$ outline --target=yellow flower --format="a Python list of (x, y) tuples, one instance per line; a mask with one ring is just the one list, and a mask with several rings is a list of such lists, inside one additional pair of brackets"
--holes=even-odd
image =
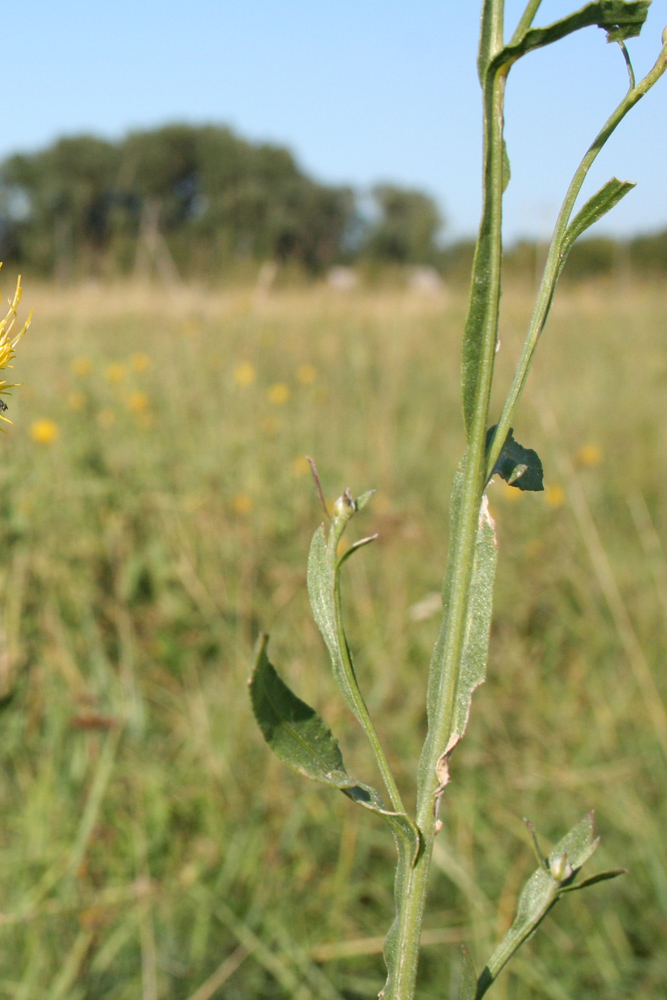
[(67, 400), (68, 407), (75, 411), (80, 411), (86, 406), (87, 400), (85, 393), (78, 391), (74, 391), (69, 393)]
[(310, 472), (310, 465), (305, 455), (299, 455), (293, 459), (292, 464), (293, 472), (299, 477), (306, 475)]
[(284, 383), (274, 383), (268, 390), (267, 394), (270, 402), (275, 405), (283, 405), (290, 399), (290, 388)]
[(142, 392), (132, 392), (127, 401), (127, 405), (131, 412), (138, 414), (144, 413), (148, 410), (150, 403), (148, 396)]
[(255, 381), (256, 375), (256, 371), (253, 365), (248, 362), (243, 362), (236, 367), (234, 374), (235, 382), (242, 387), (248, 387)]
[(312, 364), (306, 363), (300, 366), (297, 370), (297, 379), (304, 385), (311, 385), (316, 381), (317, 375), (317, 370)]
[(511, 502), (515, 502), (521, 498), (521, 491), (516, 487), (510, 485), (503, 481), (499, 481), (499, 492), (502, 498)]
[(126, 370), (122, 364), (116, 363), (111, 363), (106, 370), (106, 377), (108, 381), (115, 384), (119, 383), (125, 378)]
[(565, 492), (561, 486), (557, 484), (551, 484), (546, 487), (545, 492), (545, 500), (548, 506), (555, 508), (561, 508), (565, 502), (566, 498)]
[(52, 420), (48, 418), (43, 418), (36, 421), (31, 425), (30, 432), (32, 439), (37, 443), (41, 445), (51, 445), (59, 437), (59, 429), (56, 423)]
[[(10, 363), (15, 356), (15, 348), (18, 342), (28, 329), (32, 316), (32, 311), (29, 315), (27, 320), (18, 333), (13, 338), (10, 336), (15, 324), (17, 316), (17, 310), (21, 300), (21, 278), (19, 275), (13, 299), (9, 303), (9, 309), (6, 315), (0, 322), (0, 370), (13, 367)], [(20, 385), (0, 380), (0, 395), (7, 394), (10, 389)], [(11, 423), (10, 419), (0, 414), (0, 418), (6, 422)], [(3, 404), (5, 409), (7, 404)]]
[(281, 419), (274, 415), (269, 415), (260, 422), (261, 429), (268, 437), (273, 437), (281, 431), (283, 427), (283, 423)]
[(92, 371), (92, 364), (89, 358), (80, 356), (73, 359), (71, 365), (73, 373), (79, 377), (87, 376)]
[(246, 516), (252, 510), (253, 502), (251, 497), (244, 493), (238, 493), (233, 500), (233, 508), (236, 513), (242, 516)]
[(100, 410), (97, 415), (97, 420), (99, 425), (104, 428), (110, 427), (116, 421), (116, 414), (111, 408), (107, 407)]
[(583, 468), (590, 467), (594, 467), (600, 464), (602, 460), (602, 452), (600, 447), (594, 444), (588, 444), (581, 447), (577, 452), (575, 457), (577, 465)]
[(130, 365), (135, 372), (144, 373), (151, 367), (151, 359), (144, 353), (133, 353), (130, 358)]

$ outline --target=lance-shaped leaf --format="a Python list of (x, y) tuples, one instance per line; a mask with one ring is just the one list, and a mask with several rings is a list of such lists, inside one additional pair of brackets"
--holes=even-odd
[(474, 964), (465, 944), (462, 948), (462, 963), (458, 995), (458, 1000), (476, 1000), (477, 990), (477, 976)]
[(579, 10), (545, 27), (531, 28), (512, 44), (505, 46), (488, 64), (488, 72), (492, 73), (516, 61), (529, 52), (556, 42), (570, 34), (586, 27), (596, 26), (607, 30), (607, 41), (620, 41), (639, 35), (647, 17), (650, 0), (597, 0), (586, 5)]
[(518, 949), (534, 932), (549, 911), (563, 894), (600, 880), (612, 878), (621, 873), (621, 869), (595, 876), (577, 885), (572, 884), (576, 875), (597, 848), (600, 839), (593, 837), (593, 814), (589, 813), (565, 835), (529, 879), (519, 897), (516, 917), (505, 937), (479, 976), (475, 1000), (481, 999), (509, 960)]
[(338, 742), (319, 715), (293, 693), (281, 679), (270, 662), (266, 652), (269, 637), (263, 634), (258, 640), (249, 684), (254, 714), (268, 744), (281, 760), (301, 773), (321, 783), (338, 788), (359, 805), (381, 816), (389, 826), (393, 834), (398, 856), (395, 885), (396, 918), (388, 934), (385, 952), (388, 969), (393, 965), (398, 934), (400, 906), (406, 902), (405, 884), (411, 877), (420, 847), (420, 835), (417, 827), (407, 815), (387, 809), (377, 791), (372, 787), (356, 780), (347, 773)]
[[(468, 599), (465, 634), (459, 662), (448, 667), (445, 644), (450, 606), (455, 583), (452, 572), (452, 560), (450, 556), (443, 586), (443, 618), (434, 649), (430, 672), (427, 704), (430, 732), (435, 722), (435, 713), (439, 688), (443, 685), (455, 687), (454, 709), (448, 741), (439, 758), (437, 766), (438, 785), (435, 806), (437, 815), (440, 799), (449, 780), (449, 757), (465, 733), (474, 690), (485, 681), (492, 610), (493, 590), (497, 559), (497, 543), (494, 522), (489, 511), (487, 497), (483, 496), (475, 542), (474, 558)], [(456, 547), (464, 480), (463, 462), (454, 476), (450, 512), (451, 533), (450, 552)], [(445, 675), (448, 669), (456, 671), (456, 677)], [(428, 758), (430, 751), (425, 746), (422, 759)]]
[(379, 794), (374, 788), (354, 779), (346, 770), (338, 742), (317, 712), (297, 697), (279, 676), (267, 656), (268, 635), (262, 633), (257, 644), (249, 684), (253, 712), (268, 745), (281, 760), (302, 774), (314, 780), (341, 790), (356, 803), (382, 816), (389, 824), (395, 836), (402, 844), (410, 861), (414, 861), (419, 845), (419, 835), (416, 827), (407, 815), (386, 809)]
[(567, 227), (559, 248), (559, 272), (561, 271), (574, 242), (589, 228), (598, 221), (606, 214), (631, 190), (636, 186), (633, 182), (621, 181), (616, 178), (612, 178), (593, 196), (588, 200)]
[[(492, 471), (492, 475), (497, 474), (510, 485), (524, 491), (543, 491), (543, 469), (541, 460), (534, 450), (525, 448), (516, 441), (513, 436), (513, 428), (510, 429), (502, 450)], [(487, 452), (493, 440), (497, 424), (487, 430)]]
[[(357, 682), (349, 648), (344, 632), (339, 603), (338, 574), (345, 557), (339, 560), (337, 554), (337, 546), (340, 536), (332, 527), (329, 532), (329, 538), (325, 533), (324, 526), (320, 526), (314, 533), (309, 553), (307, 575), (307, 586), (314, 618), (328, 648), (335, 677), (351, 710), (365, 729), (367, 725), (367, 714)], [(373, 539), (362, 539), (362, 544)]]

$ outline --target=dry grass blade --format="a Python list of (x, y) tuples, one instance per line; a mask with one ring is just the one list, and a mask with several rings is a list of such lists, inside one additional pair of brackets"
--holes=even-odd
[(187, 1000), (209, 1000), (235, 972), (252, 952), (243, 945), (239, 945), (220, 965), (204, 983), (190, 996)]

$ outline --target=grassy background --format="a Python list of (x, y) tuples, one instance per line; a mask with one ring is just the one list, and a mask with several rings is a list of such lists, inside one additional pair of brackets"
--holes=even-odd
[[(17, 1000), (371, 998), (384, 982), (380, 940), (391, 920), (393, 845), (384, 827), (340, 796), (308, 784), (270, 757), (251, 718), (245, 684), (252, 644), (260, 628), (271, 631), (272, 660), (303, 698), (316, 705), (342, 740), (350, 769), (365, 780), (378, 780), (367, 750), (333, 685), (304, 591), (308, 541), (320, 518), (303, 455), (316, 456), (326, 493), (379, 491), (354, 528), (381, 538), (348, 565), (345, 600), (362, 685), (408, 801), (423, 733), (426, 667), (438, 620), (409, 610), (439, 590), (446, 553), (448, 492), (462, 449), (457, 359), (466, 297), (288, 291), (263, 299), (251, 294), (28, 288), (37, 316), (17, 360), (10, 433), (1, 439), (0, 720), (0, 994)], [(519, 441), (540, 451), (546, 471), (546, 494), (524, 495), (498, 484), (490, 488), (501, 553), (488, 683), (475, 695), (469, 731), (454, 759), (435, 859), (419, 1000), (443, 1000), (458, 976), (458, 942), (465, 941), (480, 966), (511, 920), (516, 895), (534, 864), (521, 816), (529, 816), (550, 843), (593, 807), (603, 842), (589, 870), (626, 864), (630, 874), (562, 902), (495, 987), (496, 1000), (662, 998), (667, 994), (666, 723), (664, 657), (667, 608), (665, 407), (667, 290), (616, 285), (567, 290), (558, 298), (515, 431)], [(526, 321), (530, 299), (518, 289), (505, 294), (498, 378), (506, 385)]]

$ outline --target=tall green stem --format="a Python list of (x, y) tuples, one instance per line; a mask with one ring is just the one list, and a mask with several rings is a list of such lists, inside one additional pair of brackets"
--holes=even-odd
[[(461, 517), (450, 545), (451, 576), (454, 581), (449, 609), (445, 617), (432, 662), (429, 685), (434, 694), (434, 703), (429, 715), (429, 729), (420, 760), (417, 806), (417, 822), (422, 838), (422, 849), (414, 867), (406, 872), (400, 895), (397, 959), (388, 996), (392, 1000), (411, 1000), (414, 996), (420, 938), (435, 831), (435, 798), (439, 782), (436, 772), (436, 765), (449, 741), (453, 728), (455, 701), (468, 608), (469, 595), (480, 506), (485, 485), (485, 440), (494, 361), (499, 306), (502, 245), (501, 230), (503, 182), (503, 112), (506, 71), (501, 68), (495, 74), (484, 77), (484, 205), (473, 273), (467, 336), (474, 338), (478, 374), (468, 429), (469, 438), (465, 464)], [(487, 0), (484, 6), (480, 52), (480, 73), (502, 46), (503, 0)]]
[[(599, 153), (620, 123), (631, 109), (650, 89), (667, 69), (667, 44), (663, 42), (663, 48), (653, 68), (639, 83), (631, 87), (595, 138), (583, 158), (568, 189), (555, 225), (535, 306), (517, 368), (499, 420), (494, 440), (489, 452), (486, 477), (490, 477), (510, 428), (517, 405), (525, 384), (539, 338), (548, 317), (558, 278), (564, 265), (563, 247), (567, 230), (575, 204), (588, 173)], [(627, 63), (627, 53), (622, 45)]]

